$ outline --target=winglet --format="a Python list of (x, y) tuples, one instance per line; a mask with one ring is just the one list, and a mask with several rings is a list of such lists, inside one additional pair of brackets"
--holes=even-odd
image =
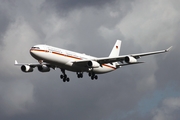
[(16, 59), (14, 64), (17, 65), (18, 63)]
[(164, 51), (167, 52), (171, 50), (173, 46), (169, 47), (169, 48)]

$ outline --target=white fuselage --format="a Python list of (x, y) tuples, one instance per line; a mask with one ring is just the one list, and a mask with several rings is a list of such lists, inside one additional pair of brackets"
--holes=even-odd
[(39, 61), (43, 60), (42, 61), (50, 64), (55, 66), (56, 67), (67, 70), (75, 72), (89, 72), (91, 71), (95, 73), (95, 74), (99, 74), (106, 73), (112, 71), (116, 69), (115, 65), (111, 64), (104, 64), (99, 67), (94, 68), (90, 68), (85, 65), (84, 66), (74, 65), (73, 62), (76, 61), (90, 59), (92, 59), (97, 58), (88, 55), (75, 52), (58, 48), (46, 45), (36, 45), (30, 49), (30, 53), (33, 57)]

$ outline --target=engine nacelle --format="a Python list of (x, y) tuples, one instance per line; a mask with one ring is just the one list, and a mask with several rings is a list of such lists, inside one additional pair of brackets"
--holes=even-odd
[(21, 68), (22, 71), (25, 72), (33, 72), (33, 68), (28, 65), (22, 65)]
[(136, 60), (135, 58), (130, 56), (126, 56), (125, 58), (125, 62), (128, 63), (136, 63), (137, 62), (137, 58)]
[(38, 66), (38, 70), (41, 72), (49, 72), (50, 70), (50, 68), (49, 67), (45, 65), (40, 65), (42, 66)]
[(88, 61), (87, 66), (89, 67), (96, 68), (100, 67), (100, 64), (98, 62), (94, 61)]

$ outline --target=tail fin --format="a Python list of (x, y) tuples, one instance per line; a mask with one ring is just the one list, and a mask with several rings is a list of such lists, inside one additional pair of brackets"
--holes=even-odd
[(114, 57), (119, 56), (121, 45), (121, 40), (117, 40), (109, 56), (110, 57)]

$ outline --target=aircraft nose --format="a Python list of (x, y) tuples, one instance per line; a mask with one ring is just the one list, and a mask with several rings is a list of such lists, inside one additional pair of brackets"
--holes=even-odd
[(38, 45), (34, 46), (30, 49), (29, 53), (30, 51), (31, 56), (35, 58), (35, 59), (39, 59), (41, 55), (39, 52), (44, 51), (40, 49), (40, 46), (36, 46)]
[(30, 53), (32, 56), (35, 56), (35, 51), (41, 49), (39, 47), (35, 46), (33, 46), (32, 48), (31, 46)]
[(31, 56), (35, 58), (37, 57), (37, 51), (36, 53), (37, 48), (36, 47), (32, 47), (29, 52), (30, 52)]
[(34, 56), (35, 55), (33, 49), (31, 47), (30, 51), (29, 51), (32, 56)]

